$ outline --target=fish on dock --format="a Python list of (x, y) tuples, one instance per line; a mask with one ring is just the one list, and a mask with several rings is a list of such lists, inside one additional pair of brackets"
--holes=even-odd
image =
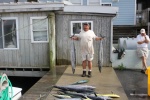
[(88, 99), (76, 98), (72, 98), (70, 99), (54, 99), (57, 100), (90, 100), (92, 99)]
[(95, 96), (81, 93), (72, 92), (68, 91), (63, 91), (68, 95), (73, 95), (81, 97), (86, 99), (87, 98), (93, 100), (112, 100), (112, 98), (108, 97), (104, 96), (106, 97), (102, 96)]
[(61, 95), (53, 94), (51, 95), (57, 98), (64, 99), (73, 98), (71, 96), (65, 95)]
[(87, 80), (82, 80), (78, 81), (70, 85), (75, 85), (87, 83), (89, 81)]
[(120, 96), (116, 94), (95, 94), (98, 96), (108, 97), (113, 98), (119, 98)]
[(56, 86), (56, 85), (52, 87), (57, 88), (61, 90), (68, 91), (82, 92), (94, 92), (95, 87), (91, 86), (86, 86), (88, 85), (84, 86), (78, 85), (79, 86), (75, 85), (61, 86)]

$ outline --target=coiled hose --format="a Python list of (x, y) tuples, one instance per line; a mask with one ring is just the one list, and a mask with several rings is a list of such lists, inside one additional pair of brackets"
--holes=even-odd
[(12, 84), (11, 83), (6, 74), (2, 74), (4, 75), (0, 75), (0, 100), (12, 100), (13, 94)]

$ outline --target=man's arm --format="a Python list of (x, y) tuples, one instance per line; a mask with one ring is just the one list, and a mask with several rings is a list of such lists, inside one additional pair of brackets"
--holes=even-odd
[(145, 39), (144, 41), (139, 41), (136, 43), (141, 44), (145, 43)]
[(72, 40), (78, 40), (80, 39), (76, 36), (71, 37)]
[(145, 43), (149, 43), (150, 41), (148, 36), (145, 36)]
[(137, 44), (141, 44), (145, 43), (145, 40), (143, 41), (140, 40), (139, 35), (138, 35), (136, 39), (137, 39)]
[(96, 41), (104, 39), (101, 37), (95, 37), (95, 39)]

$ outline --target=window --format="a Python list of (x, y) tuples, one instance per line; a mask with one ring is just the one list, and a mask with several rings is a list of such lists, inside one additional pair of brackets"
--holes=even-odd
[(137, 5), (137, 9), (138, 11), (142, 11), (142, 3), (138, 3)]
[(18, 48), (18, 36), (17, 27), (16, 22), (17, 24), (17, 19), (15, 18), (2, 18), (0, 21), (0, 49), (14, 49)]
[(89, 0), (81, 0), (81, 5), (85, 5), (83, 6), (89, 5)]
[(112, 6), (112, 3), (103, 3), (100, 5), (105, 6)]
[(81, 31), (82, 29), (83, 31), (83, 24), (85, 23), (89, 23), (91, 31), (92, 29), (93, 31), (93, 21), (71, 21), (71, 35), (75, 34), (79, 34)]
[(31, 27), (31, 41), (35, 43), (48, 42), (48, 21), (47, 17), (31, 17), (30, 21)]

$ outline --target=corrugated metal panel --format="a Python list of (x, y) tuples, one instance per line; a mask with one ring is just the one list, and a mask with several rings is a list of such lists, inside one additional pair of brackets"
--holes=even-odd
[(135, 19), (136, 21), (136, 0), (119, 0), (119, 2), (112, 2), (112, 0), (102, 0), (102, 4), (103, 3), (109, 2), (113, 4), (111, 5), (114, 6), (119, 7), (119, 11), (117, 17), (116, 15), (116, 19), (115, 17), (114, 20), (113, 24), (116, 25), (135, 25), (136, 23)]

